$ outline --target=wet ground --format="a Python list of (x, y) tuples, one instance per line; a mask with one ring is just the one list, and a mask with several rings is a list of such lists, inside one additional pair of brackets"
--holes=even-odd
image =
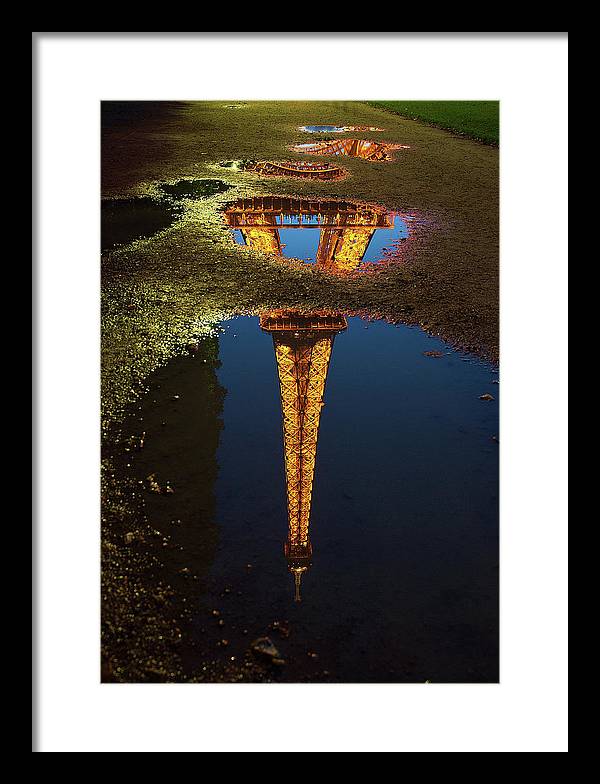
[(184, 672), (191, 676), (213, 657), (243, 663), (254, 640), (267, 636), (286, 664), (269, 664), (268, 677), (274, 680), (492, 682), (498, 679), (498, 531), (497, 527), (498, 423), (498, 375), (492, 365), (461, 355), (416, 329), (349, 318), (347, 330), (334, 337), (319, 431), (310, 523), (313, 563), (301, 579), (301, 602), (294, 601), (294, 580), (283, 552), (288, 533), (280, 393), (272, 338), (259, 328), (258, 318), (240, 317), (223, 323), (218, 339), (218, 363), (209, 371), (203, 353), (176, 360), (157, 374), (130, 427), (143, 434), (144, 446), (132, 457), (134, 475), (144, 488), (150, 527), (166, 538), (164, 577), (173, 585), (184, 580), (190, 610), (182, 652)]
[[(266, 304), (261, 293), (270, 290), (282, 304), (291, 292), (301, 306), (312, 307), (318, 298), (323, 304), (344, 303), (348, 311), (362, 306), (393, 320), (411, 320), (461, 347), (497, 361), (498, 355), (498, 151), (357, 102), (253, 102), (233, 104), (214, 102), (160, 102), (137, 104), (104, 102), (102, 112), (102, 198), (159, 197), (158, 184), (186, 179), (221, 179), (233, 188), (202, 201), (200, 210), (186, 204), (184, 217), (146, 244), (114, 254), (103, 262), (103, 281), (110, 281), (117, 276), (145, 286), (147, 268), (156, 269), (168, 257), (168, 285), (173, 286), (185, 275), (197, 289), (196, 301), (201, 312), (223, 305), (230, 309), (228, 291), (237, 286), (239, 308), (248, 309)], [(437, 230), (421, 233), (410, 246), (409, 263), (388, 271), (385, 283), (365, 280), (346, 288), (321, 279), (297, 283), (297, 270), (273, 272), (258, 255), (253, 262), (253, 296), (239, 281), (248, 277), (247, 267), (221, 235), (219, 212), (227, 198), (275, 194), (279, 195), (341, 197), (380, 204), (392, 211), (424, 215)], [(368, 129), (360, 138), (379, 143), (408, 145), (410, 150), (398, 150), (387, 163), (346, 156), (329, 158), (296, 153), (297, 160), (339, 163), (347, 173), (343, 180), (315, 181), (309, 179), (260, 177), (243, 169), (247, 161), (286, 161), (294, 144), (323, 139), (300, 130), (303, 125), (344, 127), (344, 132), (332, 134), (334, 141), (359, 133), (348, 129)]]
[(106, 251), (123, 245), (127, 245), (136, 240), (150, 237), (171, 225), (181, 212), (175, 205), (158, 202), (148, 197), (144, 198), (106, 200), (102, 202), (101, 211), (101, 222), (102, 250)]
[(203, 199), (228, 191), (231, 186), (218, 179), (183, 179), (172, 183), (160, 183), (157, 187), (157, 195), (153, 197), (145, 196), (137, 198), (119, 199), (104, 199), (101, 204), (101, 248), (103, 252), (122, 246), (126, 246), (137, 240), (149, 238), (172, 225), (183, 213), (182, 199), (196, 200)]

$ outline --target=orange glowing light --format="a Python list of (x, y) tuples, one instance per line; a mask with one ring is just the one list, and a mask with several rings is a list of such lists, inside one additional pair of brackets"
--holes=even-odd
[(343, 156), (365, 159), (372, 162), (393, 160), (390, 152), (400, 149), (406, 149), (408, 145), (402, 145), (385, 142), (376, 142), (367, 140), (345, 139), (298, 144), (291, 147), (294, 151), (312, 155)]
[(263, 331), (272, 334), (279, 379), (282, 413), (288, 520), (288, 534), (284, 549), (290, 572), (294, 575), (296, 601), (300, 601), (300, 579), (311, 565), (312, 549), (309, 534), (312, 488), (315, 470), (318, 434), (326, 380), (335, 335), (347, 328), (346, 318), (338, 313), (316, 312), (304, 315), (296, 311), (270, 311), (260, 315), (260, 326)]
[(299, 161), (259, 161), (248, 165), (245, 170), (268, 176), (280, 176), (297, 178), (329, 181), (339, 179), (345, 175), (345, 171), (341, 168), (327, 163), (319, 163)]
[(376, 230), (380, 228), (391, 229), (394, 225), (394, 215), (382, 208), (344, 201), (267, 197), (256, 197), (240, 200), (226, 208), (225, 215), (228, 225), (233, 229), (239, 229), (247, 245), (257, 250), (279, 256), (283, 255), (282, 247), (279, 233), (280, 229), (318, 229), (320, 233), (315, 266), (333, 272), (348, 272), (356, 269), (361, 261)]

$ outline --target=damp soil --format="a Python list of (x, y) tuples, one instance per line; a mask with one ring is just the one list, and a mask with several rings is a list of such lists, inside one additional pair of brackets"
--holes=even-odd
[(228, 191), (232, 186), (220, 180), (210, 179), (185, 179), (172, 183), (163, 183), (159, 186), (162, 193), (167, 196), (176, 200), (187, 199), (204, 199)]

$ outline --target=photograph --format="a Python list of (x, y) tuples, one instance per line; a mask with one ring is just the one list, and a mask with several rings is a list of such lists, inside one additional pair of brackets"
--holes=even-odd
[(497, 683), (499, 678), (499, 295), (498, 291), (499, 101), (239, 101), (103, 101), (101, 106), (102, 538), (102, 682), (259, 683)]
[[(32, 42), (32, 752), (378, 752), (568, 752), (568, 32), (33, 32)], [(303, 734), (300, 743), (283, 717), (288, 715)]]

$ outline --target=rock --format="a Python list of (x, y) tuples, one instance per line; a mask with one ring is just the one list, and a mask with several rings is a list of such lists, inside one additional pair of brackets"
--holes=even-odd
[(285, 663), (278, 650), (269, 637), (259, 637), (251, 643), (251, 651), (256, 655), (271, 662), (272, 664), (281, 665)]

